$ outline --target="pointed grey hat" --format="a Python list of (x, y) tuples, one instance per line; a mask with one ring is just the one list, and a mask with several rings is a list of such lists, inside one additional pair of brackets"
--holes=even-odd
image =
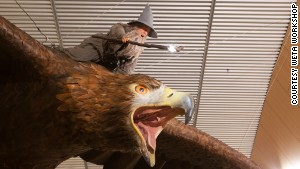
[(127, 24), (138, 23), (136, 22), (141, 23), (149, 27), (150, 29), (151, 27), (151, 30), (149, 34), (150, 37), (157, 38), (157, 34), (154, 28), (153, 27), (153, 17), (151, 9), (148, 3), (147, 5), (143, 11), (140, 15), (140, 17), (136, 20), (130, 22)]

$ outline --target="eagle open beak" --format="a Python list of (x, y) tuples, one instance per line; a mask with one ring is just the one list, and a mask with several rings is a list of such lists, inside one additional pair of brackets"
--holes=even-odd
[(155, 160), (156, 140), (158, 136), (161, 132), (168, 121), (178, 115), (185, 115), (185, 123), (187, 124), (191, 119), (193, 115), (194, 101), (193, 97), (183, 92), (178, 92), (169, 88), (165, 88), (162, 102), (158, 104), (152, 105), (143, 106), (136, 109), (131, 115), (131, 121), (135, 130), (138, 134), (142, 141), (143, 146), (141, 148), (141, 152), (144, 158), (151, 168), (155, 165)]

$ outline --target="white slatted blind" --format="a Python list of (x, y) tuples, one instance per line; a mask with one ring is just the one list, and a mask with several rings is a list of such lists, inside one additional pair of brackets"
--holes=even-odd
[[(154, 49), (145, 49), (136, 68), (136, 72), (147, 74), (156, 78), (173, 88), (191, 93), (196, 98), (200, 98), (196, 127), (208, 133), (250, 157), (254, 140), (270, 78), (288, 25), (290, 14), (290, 4), (297, 0), (216, 0), (210, 36), (206, 63), (203, 62), (206, 39), (208, 34), (209, 21), (212, 4), (212, 0), (190, 0), (186, 1), (178, 0), (86, 0), (17, 0), (28, 13), (40, 28), (57, 46), (61, 34), (63, 47), (70, 47), (78, 44), (85, 38), (99, 32), (106, 33), (112, 25), (118, 22), (126, 23), (137, 18), (149, 1), (154, 17), (154, 26), (158, 33), (158, 39), (148, 38), (147, 42), (165, 45), (171, 44), (184, 46), (184, 50), (179, 53), (169, 53), (165, 51)], [(46, 39), (37, 30), (32, 22), (13, 0), (0, 0), (0, 15), (4, 16), (38, 40), (42, 42)], [(84, 168), (84, 162), (77, 157), (63, 164), (58, 168)], [(199, 91), (201, 68), (205, 64), (201, 96), (198, 96)], [(58, 25), (54, 25), (56, 16)], [(54, 7), (50, 4), (54, 1)], [(90, 169), (93, 165), (88, 164)]]
[[(91, 163), (85, 162), (80, 158), (79, 157), (75, 157), (73, 158), (69, 158), (71, 159), (67, 160), (59, 165), (56, 169), (85, 169), (83, 168), (88, 169), (103, 169), (103, 166), (96, 165)], [(86, 167), (88, 168), (85, 168)]]
[(20, 5), (28, 14), (37, 25), (43, 33), (47, 36), (49, 40), (46, 40), (45, 36), (41, 35), (37, 29), (35, 25), (26, 14), (18, 5), (15, 0), (0, 0), (0, 15), (4, 17), (29, 34), (41, 42), (44, 42), (45, 45), (51, 45), (50, 41), (58, 46), (58, 38), (52, 9), (50, 0), (19, 0), (17, 1)]
[(295, 1), (281, 0), (283, 1), (246, 1), (218, 0), (216, 4), (208, 53), (201, 98), (200, 103), (197, 127), (219, 139), (248, 156), (252, 155), (251, 154), (252, 147), (260, 117), (271, 74), (276, 60), (288, 25), (290, 14), (290, 3)]

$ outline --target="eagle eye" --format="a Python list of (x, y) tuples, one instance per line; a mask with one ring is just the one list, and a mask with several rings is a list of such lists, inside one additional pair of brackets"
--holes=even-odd
[(139, 85), (135, 87), (135, 91), (140, 94), (147, 94), (148, 92), (148, 88), (144, 87), (146, 86)]

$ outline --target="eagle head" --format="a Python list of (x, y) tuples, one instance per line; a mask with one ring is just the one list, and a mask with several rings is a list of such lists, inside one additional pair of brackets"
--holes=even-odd
[[(77, 122), (82, 133), (89, 134), (85, 137), (87, 144), (96, 149), (104, 150), (123, 151), (121, 152), (135, 151), (140, 152), (150, 166), (154, 166), (155, 162), (156, 139), (168, 121), (178, 115), (186, 115), (186, 123), (191, 119), (194, 105), (193, 98), (189, 95), (185, 93), (173, 90), (154, 78), (140, 74), (125, 75), (121, 74), (101, 74), (96, 76), (92, 75), (74, 76), (72, 80), (69, 79), (70, 83), (67, 85), (72, 96), (72, 100), (76, 102), (71, 105), (77, 105), (69, 110), (78, 109), (79, 114), (76, 116)], [(58, 96), (58, 98), (67, 98), (63, 96)], [(78, 123), (78, 119), (85, 122)], [(59, 109), (63, 107), (68, 107), (62, 105)], [(71, 101), (65, 101), (67, 104)]]
[(186, 115), (186, 123), (191, 119), (194, 105), (192, 97), (186, 93), (180, 92), (173, 90), (162, 83), (154, 79), (147, 76), (142, 79), (143, 75), (133, 75), (132, 79), (136, 79), (136, 81), (133, 81), (127, 86), (132, 95), (131, 106), (129, 116), (131, 124), (137, 136), (138, 136), (140, 151), (147, 162), (150, 166), (154, 166), (155, 162), (156, 139), (168, 121), (178, 115)]

